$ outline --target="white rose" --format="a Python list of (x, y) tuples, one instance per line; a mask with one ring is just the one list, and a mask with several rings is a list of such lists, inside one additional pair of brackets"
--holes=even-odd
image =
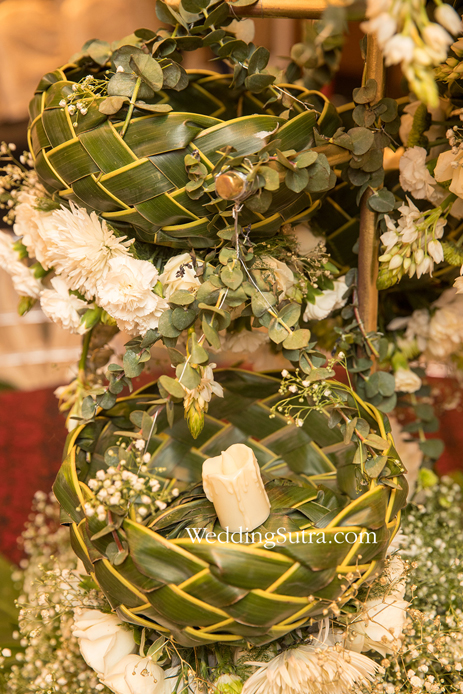
[(103, 684), (116, 694), (165, 694), (165, 684), (164, 686), (165, 675), (164, 670), (149, 657), (143, 658), (135, 654), (127, 655), (120, 660), (100, 679)]
[(400, 177), (400, 183), (405, 191), (410, 192), (415, 199), (426, 199), (434, 193), (434, 186), (436, 182), (429, 172), (425, 165), (427, 153), (423, 147), (412, 147), (405, 152), (401, 158), (399, 163)]
[(192, 292), (199, 287), (201, 283), (196, 274), (196, 273), (190, 253), (185, 253), (172, 257), (166, 264), (163, 271), (159, 278), (164, 288), (164, 293), (167, 300), (176, 290), (184, 290)]
[(344, 306), (346, 302), (344, 295), (347, 289), (345, 278), (342, 277), (334, 281), (334, 288), (329, 290), (325, 290), (322, 294), (315, 297), (315, 303), (307, 303), (303, 318), (304, 321), (313, 320), (322, 320), (327, 317), (331, 312)]
[(408, 393), (413, 393), (417, 391), (421, 388), (422, 382), (418, 375), (409, 369), (404, 368), (400, 367), (394, 374), (395, 382), (395, 390), (398, 391)]
[(132, 632), (124, 628), (116, 615), (104, 613), (98, 610), (83, 609), (79, 608), (74, 611), (74, 623), (71, 629), (74, 637), (78, 639), (79, 647), (84, 659), (90, 667), (100, 674), (107, 672), (126, 656), (134, 651), (136, 647)]
[(276, 285), (281, 294), (281, 299), (294, 284), (295, 280), (294, 275), (290, 268), (284, 263), (276, 259), (269, 256), (262, 256), (262, 261), (271, 274)]
[(53, 289), (45, 289), (40, 296), (40, 302), (42, 310), (49, 319), (59, 324), (64, 328), (72, 332), (82, 334), (87, 331), (86, 327), (81, 324), (81, 316), (78, 312), (86, 310), (89, 306), (86, 302), (69, 293), (69, 289), (66, 282), (59, 276), (52, 278), (51, 283)]
[(351, 624), (349, 630), (350, 637), (347, 641), (348, 648), (357, 652), (363, 652), (369, 650), (374, 650), (385, 656), (398, 650), (400, 646), (400, 640), (406, 617), (406, 613), (409, 603), (392, 595), (387, 595), (382, 598), (376, 598), (366, 601), (364, 610), (358, 620)]

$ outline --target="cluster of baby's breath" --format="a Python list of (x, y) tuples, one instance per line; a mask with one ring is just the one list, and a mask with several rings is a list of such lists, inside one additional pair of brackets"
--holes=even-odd
[(59, 102), (59, 106), (67, 111), (73, 119), (73, 127), (77, 127), (79, 114), (84, 117), (95, 100), (105, 94), (107, 89), (107, 81), (103, 80), (98, 80), (91, 75), (88, 75), (78, 83), (74, 83), (71, 92)]
[(462, 494), (461, 488), (449, 478), (443, 478), (439, 483), (432, 487), (420, 490), (414, 499), (419, 503), (411, 505), (404, 516), (402, 531), (405, 536), (402, 541), (401, 555), (416, 565), (413, 573), (414, 591), (414, 605), (419, 609), (429, 611), (431, 604), (437, 615), (449, 609), (463, 610), (463, 547)]
[[(286, 396), (273, 406), (270, 417), (274, 418), (278, 412), (285, 417), (288, 424), (294, 424), (298, 427), (302, 427), (305, 420), (312, 411), (322, 412), (327, 408), (335, 408), (345, 406), (346, 398), (345, 392), (335, 387), (335, 383), (324, 380), (312, 380), (303, 372), (298, 369), (294, 372), (289, 372), (285, 369), (281, 372), (282, 378), (279, 393)], [(345, 357), (341, 352), (337, 357), (328, 360), (323, 370), (328, 369), (331, 373), (333, 366)], [(315, 368), (312, 373), (316, 372)]]
[(108, 468), (99, 470), (93, 479), (88, 480), (88, 486), (94, 494), (85, 504), (83, 509), (88, 517), (96, 515), (99, 521), (107, 520), (109, 514), (125, 515), (132, 505), (135, 510), (136, 520), (141, 522), (152, 514), (164, 509), (171, 500), (179, 494), (179, 490), (175, 487), (175, 481), (166, 479), (161, 476), (164, 469), (150, 467), (151, 453), (145, 452), (146, 442), (142, 439), (138, 439), (128, 446), (123, 442), (119, 447), (114, 446), (108, 449), (105, 456), (106, 461), (113, 462)]
[(4, 209), (8, 211), (3, 218), (4, 222), (10, 225), (14, 223), (15, 215), (15, 207), (18, 202), (18, 197), (22, 190), (26, 189), (33, 194), (43, 194), (43, 190), (39, 184), (35, 170), (33, 168), (33, 161), (30, 152), (24, 152), (17, 161), (14, 154), (17, 146), (13, 143), (8, 143), (2, 142), (0, 145), (0, 160), (3, 164), (0, 168), (0, 209)]
[(27, 557), (20, 562), (20, 569), (14, 572), (13, 579), (22, 585), (22, 593), (18, 599), (19, 613), (19, 631), (14, 634), (19, 644), (13, 656), (9, 649), (4, 649), (0, 662), (0, 669), (6, 665), (6, 682), (4, 691), (10, 694), (88, 694), (106, 689), (99, 682), (95, 672), (89, 668), (82, 658), (77, 641), (72, 635), (73, 609), (77, 607), (100, 608), (107, 605), (101, 593), (92, 587), (91, 582), (77, 571), (77, 559), (70, 545), (68, 529), (59, 525), (59, 507), (53, 496), (38, 492), (35, 496), (32, 514), (21, 539)]
[(378, 677), (372, 690), (373, 694), (388, 694), (428, 692), (432, 694), (445, 694), (463, 691), (463, 525), (461, 516), (462, 500), (461, 488), (449, 478), (444, 478), (432, 487), (420, 490), (416, 496), (419, 503), (411, 505), (405, 512), (403, 519), (400, 555), (410, 563), (406, 598), (412, 602), (403, 634), (404, 638), (402, 647), (397, 657), (384, 659), (382, 663), (386, 670), (384, 676)]
[(403, 632), (403, 644), (397, 656), (382, 659), (382, 664), (386, 671), (377, 678), (370, 694), (390, 694), (427, 692), (431, 694), (449, 694), (455, 692), (463, 693), (463, 616), (450, 613), (441, 616), (410, 608)]

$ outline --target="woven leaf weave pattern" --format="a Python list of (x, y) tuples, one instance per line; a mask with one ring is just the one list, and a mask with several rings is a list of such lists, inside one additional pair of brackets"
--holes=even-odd
[[(73, 432), (68, 441), (67, 455), (55, 484), (55, 492), (71, 522), (72, 546), (120, 616), (127, 621), (173, 636), (180, 644), (191, 646), (215, 642), (265, 644), (309, 622), (311, 618), (330, 614), (334, 600), (341, 607), (361, 583), (378, 569), (399, 523), (401, 507), (406, 503), (407, 483), (399, 473), (395, 478), (396, 489), (373, 483), (359, 488), (355, 483), (356, 474), (352, 444), (345, 445), (339, 428), (329, 428), (327, 415), (313, 411), (301, 429), (288, 425), (283, 417), (269, 418), (270, 408), (278, 398), (278, 378), (239, 370), (219, 370), (216, 377), (224, 389), (224, 399), (213, 397), (202, 434), (193, 442), (179, 406), (172, 429), (161, 414), (157, 430), (149, 445), (152, 467), (161, 467), (182, 486), (200, 481), (203, 460), (219, 454), (233, 443), (242, 442), (253, 448), (268, 485), (273, 512), (265, 529), (277, 530), (274, 521), (289, 527), (293, 541), (266, 549), (264, 540), (249, 544), (196, 542), (183, 533), (168, 537), (163, 530), (162, 516), (144, 525), (129, 517), (123, 523), (130, 554), (121, 565), (113, 566), (105, 554), (111, 535), (90, 540), (105, 524), (94, 517), (86, 518), (81, 507), (91, 493), (86, 483), (104, 464), (104, 451), (121, 437), (115, 432), (135, 429), (129, 420), (130, 411), (153, 407), (149, 403), (157, 393), (155, 384), (117, 402), (113, 409), (97, 417), (96, 421)], [(368, 543), (362, 540), (344, 541), (348, 533), (373, 532)], [(278, 478), (291, 478), (297, 485), (279, 486)], [(371, 407), (362, 413), (375, 428)], [(305, 527), (305, 542), (301, 541), (301, 527)], [(323, 507), (322, 498), (331, 500)]]

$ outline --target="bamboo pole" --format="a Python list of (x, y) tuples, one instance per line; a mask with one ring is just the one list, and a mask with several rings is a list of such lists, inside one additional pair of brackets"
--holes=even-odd
[[(257, 0), (251, 5), (240, 7), (234, 5), (237, 0), (227, 0), (232, 15), (261, 18), (268, 17), (277, 17), (307, 19), (318, 19), (329, 4), (327, 0)], [(348, 19), (353, 21), (363, 19), (365, 12), (365, 0), (356, 0), (351, 4), (347, 6), (342, 0), (334, 0), (333, 4), (342, 6), (346, 6)], [(165, 0), (166, 4), (174, 9), (178, 9), (179, 4), (179, 0)]]
[[(378, 292), (376, 285), (378, 270), (378, 259), (379, 241), (376, 231), (376, 214), (369, 209), (367, 203), (369, 198), (374, 192), (369, 188), (362, 197), (360, 207), (360, 226), (358, 268), (358, 297), (360, 317), (367, 332), (375, 331), (377, 327), (378, 299)], [(363, 80), (375, 79), (378, 86), (375, 101), (379, 101), (384, 94), (385, 74), (383, 58), (375, 37), (368, 35), (367, 42), (367, 50)]]

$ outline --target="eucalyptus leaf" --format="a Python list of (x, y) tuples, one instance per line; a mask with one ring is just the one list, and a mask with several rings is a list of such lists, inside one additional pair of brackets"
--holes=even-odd
[(248, 72), (250, 75), (255, 73), (260, 72), (265, 69), (269, 61), (270, 56), (270, 52), (265, 48), (261, 46), (256, 49), (252, 54), (248, 62)]
[[(177, 399), (183, 399), (185, 395), (185, 391), (179, 381), (170, 377), (165, 375), (160, 375), (159, 381), (164, 389), (172, 396)], [(183, 363), (179, 366), (183, 367)]]
[(381, 473), (386, 464), (387, 460), (387, 456), (377, 456), (367, 460), (365, 464), (365, 470), (370, 477), (374, 479), (378, 477)]
[(98, 405), (103, 409), (111, 409), (115, 404), (117, 399), (115, 394), (111, 393), (109, 390), (104, 393), (96, 396), (96, 400)]
[(299, 193), (306, 187), (309, 181), (309, 174), (307, 169), (295, 169), (295, 170), (287, 172), (285, 178), (285, 183), (288, 188), (294, 192)]
[(163, 71), (159, 63), (149, 55), (144, 53), (130, 56), (129, 64), (135, 73), (155, 92), (159, 91), (163, 85)]
[(229, 287), (230, 289), (235, 290), (240, 286), (243, 281), (244, 277), (242, 271), (238, 265), (227, 264), (222, 270), (220, 274), (220, 278), (225, 286)]
[(100, 101), (99, 106), (99, 111), (106, 115), (113, 115), (119, 111), (125, 103), (129, 102), (129, 99), (127, 97), (119, 96), (110, 96)]
[(311, 332), (307, 329), (298, 329), (287, 336), (283, 343), (283, 348), (290, 350), (298, 350), (306, 347), (310, 339)]
[(180, 364), (176, 367), (176, 375), (181, 384), (190, 390), (193, 390), (199, 386), (201, 382), (201, 377), (199, 372), (190, 365), (192, 364), (186, 363)]
[(139, 359), (136, 353), (130, 350), (127, 350), (123, 358), (123, 364), (126, 376), (132, 378), (136, 377), (140, 375), (143, 369), (143, 365), (139, 363)]
[(368, 198), (368, 205), (371, 210), (376, 212), (383, 213), (387, 213), (392, 211), (395, 207), (395, 198), (394, 194), (386, 189), (382, 189), (377, 192)]

